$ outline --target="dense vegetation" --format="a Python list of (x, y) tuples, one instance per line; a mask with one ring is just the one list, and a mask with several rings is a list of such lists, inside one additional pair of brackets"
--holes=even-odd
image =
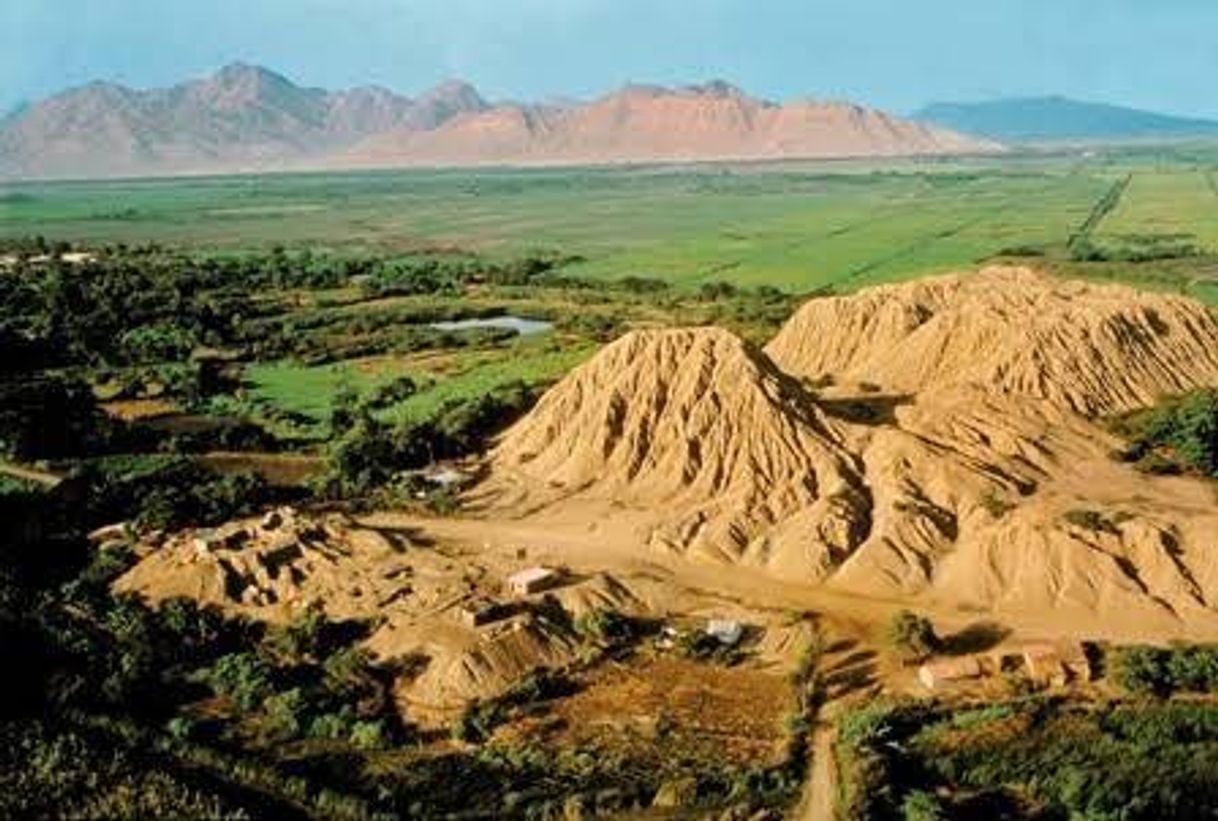
[(1129, 441), (1129, 446), (1118, 455), (1124, 460), (1133, 462), (1142, 470), (1157, 473), (1169, 473), (1187, 470), (1218, 478), (1218, 390), (1199, 390), (1191, 393), (1165, 400), (1153, 408), (1133, 413), (1116, 420), (1113, 427)]
[(1178, 692), (1193, 693), (1212, 693), (1218, 691), (1218, 646), (1206, 645), (1185, 645), (1166, 648), (1138, 645), (1118, 648), (1111, 663), (1117, 682), (1131, 693), (1168, 696)]
[(1218, 804), (1218, 784), (1212, 776), (1218, 761), (1218, 708), (1210, 704), (1180, 703), (1082, 706), (1038, 697), (976, 708), (953, 708), (922, 704), (871, 704), (842, 720), (839, 753), (846, 777), (840, 806), (845, 817), (862, 819), (1007, 818), (1183, 819), (1212, 817), (1212, 808)]

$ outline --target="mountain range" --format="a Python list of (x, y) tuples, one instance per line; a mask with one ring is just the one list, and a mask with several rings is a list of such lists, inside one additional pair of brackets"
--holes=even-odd
[(589, 102), (489, 103), (470, 84), (451, 80), (414, 99), (374, 85), (339, 91), (301, 87), (280, 74), (259, 66), (233, 64), (210, 76), (162, 89), (138, 90), (100, 81), (22, 106), (0, 120), (0, 176), (11, 178), (86, 177), (376, 167), (658, 162), (727, 159), (768, 159), (960, 154), (1000, 150), (995, 143), (896, 117), (851, 103), (802, 101), (781, 104), (753, 97), (724, 82), (677, 88), (632, 85)]
[(1169, 115), (1113, 105), (1080, 101), (1057, 96), (965, 103), (933, 103), (914, 113), (913, 118), (946, 128), (1005, 142), (1027, 142), (1073, 140), (1122, 140), (1152, 138), (1180, 138), (1218, 135), (1218, 121)]

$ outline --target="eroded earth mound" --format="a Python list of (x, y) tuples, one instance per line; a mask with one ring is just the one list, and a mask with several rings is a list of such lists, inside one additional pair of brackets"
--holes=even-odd
[(794, 317), (763, 354), (716, 328), (635, 332), (618, 341), (557, 385), (532, 413), (509, 431), (491, 456), (491, 476), (471, 498), (490, 515), (514, 515), (547, 524), (602, 521), (601, 529), (629, 529), (633, 541), (695, 557), (758, 566), (787, 579), (885, 597), (918, 598), (960, 607), (1030, 611), (1073, 607), (1132, 620), (1145, 616), (1211, 618), (1218, 595), (1218, 509), (1213, 484), (1198, 479), (1150, 477), (1110, 458), (1118, 444), (1097, 417), (1146, 405), (1165, 394), (1218, 384), (1218, 321), (1203, 305), (1180, 297), (1061, 281), (1023, 269), (993, 268), (974, 275), (946, 277), (811, 302)]
[(416, 721), (444, 723), (469, 700), (499, 696), (523, 675), (537, 668), (561, 667), (576, 658), (581, 645), (571, 621), (594, 608), (632, 614), (648, 612), (646, 597), (618, 578), (602, 573), (587, 577), (560, 576), (552, 588), (536, 595), (518, 595), (507, 588), (505, 576), (520, 568), (449, 555), (413, 542), (403, 532), (335, 514), (316, 516), (283, 507), (260, 518), (235, 521), (216, 530), (185, 530), (155, 545), (143, 544), (144, 558), (114, 584), (115, 592), (139, 594), (155, 604), (182, 596), (238, 614), (270, 622), (289, 623), (314, 607), (332, 619), (365, 621), (371, 628), (365, 645), (379, 660), (398, 663), (404, 671), (394, 688), (404, 713)]
[(1004, 393), (1034, 396), (1088, 415), (1109, 414), (1149, 405), (1161, 396), (1218, 383), (1218, 318), (1200, 302), (1177, 296), (1139, 291), (1125, 286), (1051, 280), (1027, 269), (995, 267), (970, 276), (947, 276), (870, 289), (852, 296), (814, 300), (803, 306), (765, 350), (780, 369), (796, 377), (843, 382), (868, 382), (897, 393), (914, 393), (948, 385), (975, 384)]
[(494, 455), (496, 472), (507, 495), (523, 490), (522, 504), (541, 508), (591, 493), (632, 509), (661, 513), (648, 530), (649, 543), (736, 561), (758, 547), (753, 540), (760, 531), (772, 534), (771, 552), (783, 549), (781, 533), (789, 525), (800, 532), (800, 548), (824, 555), (851, 551), (857, 542), (856, 524), (866, 517), (866, 502), (853, 460), (825, 416), (794, 381), (777, 371), (764, 355), (722, 329), (637, 331), (614, 343), (545, 396), (532, 415), (512, 430)]

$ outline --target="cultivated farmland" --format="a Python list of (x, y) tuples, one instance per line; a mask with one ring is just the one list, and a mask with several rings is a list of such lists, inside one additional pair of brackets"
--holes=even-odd
[[(821, 163), (700, 167), (536, 170), (422, 171), (12, 185), (0, 191), (0, 238), (40, 233), (75, 242), (155, 242), (233, 252), (283, 246), (371, 253), (470, 252), (501, 259), (545, 249), (580, 258), (567, 272), (596, 278), (645, 277), (692, 285), (718, 281), (807, 292), (828, 285), (841, 290), (969, 265), (1004, 251), (1055, 251), (1084, 229), (1103, 247), (1133, 235), (1169, 235), (1212, 248), (1218, 239), (1213, 173), (1198, 164), (1198, 151), (1144, 149), (1106, 154), (1068, 154), (949, 162)], [(1128, 176), (1130, 184), (1113, 209), (1087, 222), (1115, 185)]]

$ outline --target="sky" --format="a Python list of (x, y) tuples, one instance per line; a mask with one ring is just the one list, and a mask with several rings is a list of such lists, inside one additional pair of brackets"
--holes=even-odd
[(1218, 0), (0, 0), (0, 110), (100, 78), (138, 87), (163, 86), (206, 74), (234, 60), (265, 65), (302, 84), (332, 88), (375, 83), (412, 95), (448, 77), (467, 79), (493, 100), (594, 96), (633, 81), (678, 84), (721, 78), (773, 100), (807, 97), (850, 99), (905, 114), (927, 102), (1054, 94), (1218, 119)]

